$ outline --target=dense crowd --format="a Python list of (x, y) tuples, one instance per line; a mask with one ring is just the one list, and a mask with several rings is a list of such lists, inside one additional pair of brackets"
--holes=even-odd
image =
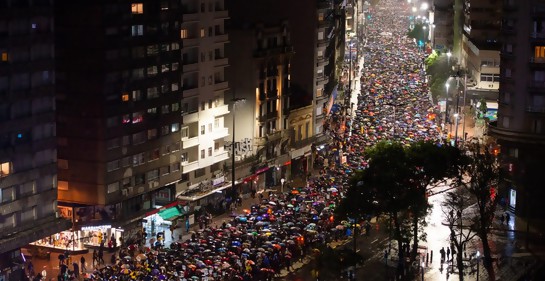
[[(191, 234), (191, 238), (173, 243), (168, 248), (159, 243), (152, 247), (146, 247), (141, 243), (124, 243), (114, 263), (83, 276), (88, 280), (271, 280), (283, 269), (290, 269), (293, 262), (313, 253), (319, 244), (325, 244), (350, 234), (350, 224), (345, 221), (334, 221), (332, 212), (345, 191), (351, 173), (368, 165), (363, 154), (366, 148), (382, 140), (393, 139), (406, 143), (418, 140), (433, 140), (439, 138), (439, 131), (433, 119), (435, 115), (434, 108), (429, 97), (423, 65), (424, 54), (413, 40), (406, 37), (408, 22), (408, 7), (393, 0), (382, 0), (378, 6), (370, 9), (371, 16), (366, 23), (366, 33), (360, 42), (358, 53), (364, 60), (363, 69), (358, 69), (358, 62), (354, 67), (355, 79), (359, 79), (361, 85), (356, 104), (348, 102), (336, 104), (329, 118), (327, 132), (333, 139), (333, 143), (315, 148), (315, 166), (320, 168), (319, 175), (308, 179), (306, 186), (294, 188), (283, 194), (270, 193), (249, 209), (233, 215), (231, 219), (217, 225), (211, 224)], [(361, 222), (360, 226), (369, 229), (369, 224)]]

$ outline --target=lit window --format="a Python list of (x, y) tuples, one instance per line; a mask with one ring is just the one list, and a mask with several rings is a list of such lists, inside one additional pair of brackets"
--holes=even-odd
[(6, 176), (10, 174), (12, 170), (11, 169), (12, 167), (11, 162), (3, 162), (5, 163), (0, 163), (0, 177)]
[(8, 61), (8, 53), (6, 52), (2, 52), (1, 55), (1, 61), (5, 62)]
[(141, 3), (133, 3), (132, 5), (131, 3), (131, 8), (132, 14), (143, 14), (143, 4)]
[(186, 29), (182, 29), (180, 32), (180, 36), (183, 40), (184, 39), (188, 38), (188, 30)]
[(135, 123), (139, 123), (143, 121), (143, 112), (137, 112), (132, 114), (132, 121), (133, 125)]
[(129, 94), (127, 93), (123, 93), (122, 96), (122, 101), (125, 102), (129, 101)]
[(545, 58), (545, 46), (535, 46), (535, 58)]
[(130, 115), (126, 114), (124, 116), (123, 114), (122, 121), (123, 124), (127, 124), (131, 122)]
[(200, 33), (200, 37), (205, 37), (205, 29), (203, 28), (201, 28)]
[(179, 124), (177, 123), (173, 123), (175, 124), (171, 124), (171, 132), (175, 132), (179, 131)]
[(132, 36), (142, 36), (143, 34), (143, 25), (133, 25), (131, 29), (131, 32)]

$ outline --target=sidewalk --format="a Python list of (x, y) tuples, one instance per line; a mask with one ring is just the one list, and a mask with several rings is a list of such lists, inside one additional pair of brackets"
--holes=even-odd
[[(47, 273), (47, 280), (54, 278), (55, 281), (60, 270), (58, 257), (59, 253), (52, 253), (50, 260), (42, 259), (32, 259), (36, 274), (45, 269)], [(250, 197), (250, 198), (242, 200), (242, 206), (238, 207), (232, 212), (227, 212), (213, 218), (212, 219), (211, 225), (221, 225), (225, 221), (231, 219), (231, 214), (241, 214), (244, 209), (249, 209), (251, 205), (259, 202), (259, 195), (255, 199)], [(180, 234), (182, 237), (181, 241), (184, 241), (191, 238), (191, 234), (185, 231), (185, 227), (182, 228), (175, 228), (173, 235), (167, 228), (165, 231), (165, 242), (164, 240), (165, 247), (169, 247), (172, 242), (180, 241), (179, 236)], [(73, 271), (72, 263), (77, 262), (80, 267), (80, 273), (82, 271), (80, 260), (82, 256), (85, 258), (87, 266), (86, 272), (89, 273), (93, 272), (95, 268), (92, 263), (92, 255), (93, 251), (89, 249), (89, 253), (77, 255), (72, 255), (69, 269)], [(114, 252), (110, 252), (107, 248), (104, 252), (104, 258), (105, 264), (101, 265), (100, 268), (111, 264), (111, 257)], [(190, 227), (190, 232), (199, 230), (199, 224), (195, 224)], [(268, 189), (263, 193), (264, 198), (268, 198)], [(150, 237), (149, 235), (145, 244), (149, 247), (149, 241)]]

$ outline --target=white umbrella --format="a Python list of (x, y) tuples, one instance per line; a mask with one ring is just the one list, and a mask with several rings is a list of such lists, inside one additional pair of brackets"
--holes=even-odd
[(271, 201), (267, 204), (269, 204), (275, 206), (277, 205), (275, 202)]

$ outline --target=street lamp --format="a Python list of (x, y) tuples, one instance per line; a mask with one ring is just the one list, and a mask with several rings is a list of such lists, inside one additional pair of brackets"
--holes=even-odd
[(421, 273), (422, 279), (422, 281), (424, 281), (424, 272), (425, 264), (423, 261), (421, 264), (421, 269), (422, 275)]
[(446, 92), (446, 98), (445, 115), (445, 123), (448, 124), (450, 123), (448, 112), (449, 96), (449, 81), (447, 80), (446, 84), (445, 82)]
[[(231, 196), (235, 197), (236, 193), (236, 188), (235, 184), (236, 180), (235, 171), (235, 125), (236, 109), (237, 105), (242, 104), (247, 100), (244, 98), (239, 98), (233, 97), (232, 101), (233, 105), (232, 118), (232, 149), (231, 153), (232, 167), (231, 166), (232, 172), (232, 179)], [(234, 199), (236, 198), (232, 198), (230, 199)]]
[(284, 187), (285, 179), (283, 178), (281, 178), (280, 182), (281, 180), (281, 193), (284, 193)]
[(457, 146), (458, 128), (459, 119), (458, 116), (459, 118), (459, 113), (455, 113), (454, 115), (455, 119), (455, 142), (454, 140), (455, 146)]
[(453, 54), (449, 51), (451, 50), (449, 50), (446, 55), (447, 55), (447, 60), (449, 68), (450, 66), (450, 58), (452, 55)]
[(480, 263), (480, 253), (478, 250), (476, 253), (477, 265), (477, 267), (476, 280), (479, 281), (479, 277)]
[(428, 10), (429, 6), (430, 5), (426, 2), (423, 2), (420, 7), (420, 10)]

